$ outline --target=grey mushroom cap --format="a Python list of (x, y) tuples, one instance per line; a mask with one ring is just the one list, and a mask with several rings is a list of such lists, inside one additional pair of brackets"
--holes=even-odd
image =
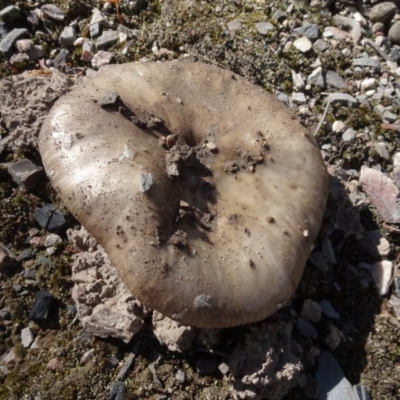
[[(313, 243), (319, 231), (328, 195), (328, 176), (318, 148), (310, 134), (274, 96), (229, 71), (205, 64), (184, 62), (132, 63), (107, 67), (57, 101), (46, 120), (40, 133), (39, 148), (47, 174), (67, 207), (105, 249), (122, 279), (134, 296), (147, 306), (184, 324), (204, 328), (221, 328), (249, 323), (264, 319), (282, 307), (293, 295), (298, 285)], [(119, 102), (106, 107), (100, 103), (111, 94), (119, 95)]]

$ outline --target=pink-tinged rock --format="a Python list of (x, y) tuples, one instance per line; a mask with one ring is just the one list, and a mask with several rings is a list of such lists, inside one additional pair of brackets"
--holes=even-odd
[(155, 335), (161, 343), (167, 346), (170, 351), (177, 351), (181, 352), (187, 349), (191, 344), (196, 335), (196, 331), (193, 327), (185, 326), (155, 311), (153, 313), (153, 329)]
[(114, 58), (114, 54), (110, 52), (101, 50), (96, 53), (93, 57), (91, 61), (92, 67), (96, 69), (98, 69), (105, 65), (110, 64), (113, 58)]
[(136, 315), (126, 313), (124, 309), (115, 309), (103, 304), (99, 304), (94, 309), (92, 314), (84, 320), (83, 325), (88, 332), (92, 334), (103, 338), (114, 337), (120, 339), (126, 343), (128, 343), (141, 328), (143, 324), (143, 321), (135, 316)]
[(400, 215), (399, 190), (393, 181), (381, 172), (367, 167), (362, 167), (359, 181), (364, 190), (367, 194), (370, 200), (376, 208), (383, 219), (387, 223), (400, 223)]
[(369, 271), (377, 286), (380, 295), (385, 295), (388, 293), (393, 277), (393, 262), (385, 260), (371, 265), (372, 264), (362, 263), (358, 264), (358, 267), (365, 269)]
[(336, 27), (329, 26), (324, 29), (323, 36), (327, 38), (333, 38), (337, 40), (343, 40), (351, 36), (345, 31)]
[(54, 371), (58, 370), (61, 366), (61, 364), (60, 360), (57, 359), (59, 358), (54, 358), (50, 360), (47, 365), (47, 368), (53, 371)]

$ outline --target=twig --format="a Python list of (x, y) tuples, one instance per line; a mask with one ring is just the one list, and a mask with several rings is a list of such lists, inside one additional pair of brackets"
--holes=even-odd
[(133, 349), (131, 354), (129, 354), (128, 358), (120, 371), (117, 376), (117, 381), (121, 381), (125, 380), (128, 372), (135, 360), (138, 355), (139, 349), (141, 342), (142, 341), (138, 341), (135, 345)]
[(329, 107), (331, 103), (331, 98), (329, 95), (328, 99), (327, 104), (324, 111), (323, 115), (314, 133), (314, 138), (318, 133), (326, 117)]
[(365, 38), (364, 43), (369, 45), (370, 46), (380, 55), (387, 61), (391, 61), (390, 57), (377, 45), (370, 39), (366, 39)]

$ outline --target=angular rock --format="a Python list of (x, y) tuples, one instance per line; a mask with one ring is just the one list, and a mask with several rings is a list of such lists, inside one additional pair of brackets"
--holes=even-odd
[(264, 36), (268, 34), (268, 32), (274, 28), (272, 24), (268, 22), (257, 22), (259, 23), (255, 23), (255, 27), (258, 33)]
[(91, 61), (92, 67), (98, 69), (105, 65), (109, 64), (115, 55), (111, 52), (103, 51), (101, 50), (94, 55), (92, 60)]
[(323, 341), (328, 348), (333, 351), (338, 348), (342, 340), (344, 340), (344, 336), (340, 330), (334, 325), (328, 325), (328, 326), (323, 335)]
[(11, 50), (12, 47), (16, 40), (23, 36), (23, 35), (27, 34), (28, 30), (24, 28), (16, 28), (11, 31), (5, 36), (3, 38), (0, 42), (0, 52), (2, 52), (6, 53)]
[(310, 299), (306, 299), (303, 303), (302, 311), (301, 312), (301, 316), (308, 321), (314, 323), (319, 322), (321, 319), (321, 309), (320, 305), (316, 302)]
[(83, 324), (86, 330), (93, 335), (103, 338), (113, 337), (121, 340), (128, 344), (135, 334), (140, 330), (143, 325), (143, 321), (132, 314), (125, 313), (121, 310), (102, 304), (98, 304), (93, 310), (90, 317), (86, 318), (84, 324)]
[(74, 301), (83, 327), (93, 335), (105, 338), (114, 337), (128, 343), (142, 327), (146, 311), (132, 296), (119, 277), (115, 269), (111, 264), (103, 248), (97, 245), (96, 241), (82, 228), (78, 231), (68, 230), (68, 237), (75, 245), (85, 251), (76, 256), (72, 266), (72, 275), (71, 279), (75, 284), (72, 290), (72, 297)]
[(393, 262), (385, 260), (384, 261), (378, 262), (374, 264), (361, 263), (357, 265), (360, 268), (365, 269), (369, 271), (376, 284), (378, 289), (378, 293), (381, 295), (386, 295), (388, 292), (392, 281), (393, 275)]
[(311, 42), (307, 37), (304, 36), (298, 39), (293, 42), (294, 47), (296, 47), (300, 52), (305, 53), (309, 52), (310, 51), (312, 47), (312, 43)]
[(227, 24), (227, 27), (230, 32), (234, 34), (237, 31), (241, 28), (242, 24), (240, 20), (237, 19), (232, 21)]
[(96, 48), (99, 50), (104, 50), (109, 48), (116, 44), (119, 40), (119, 35), (117, 31), (109, 30), (105, 31), (103, 31), (102, 35), (98, 38), (96, 44)]
[(32, 40), (28, 39), (22, 39), (16, 41), (16, 46), (19, 52), (27, 52), (32, 49), (32, 48), (34, 44)]
[(59, 42), (61, 46), (66, 47), (73, 47), (74, 43), (77, 38), (77, 34), (75, 30), (70, 26), (66, 26), (59, 37)]
[(386, 176), (381, 172), (374, 169), (362, 166), (359, 182), (375, 207), (385, 222), (390, 223), (400, 223), (400, 205), (397, 200), (400, 192), (393, 180)]
[(293, 92), (292, 95), (292, 99), (293, 103), (298, 104), (303, 104), (307, 102), (306, 98), (304, 94), (305, 93), (297, 92)]
[(28, 348), (30, 347), (34, 340), (34, 335), (32, 331), (29, 327), (28, 327), (21, 330), (21, 341), (22, 345), (24, 348)]
[(302, 77), (299, 73), (297, 73), (293, 70), (291, 71), (292, 75), (293, 84), (296, 88), (301, 89), (302, 89), (305, 87), (305, 83)]
[(323, 52), (329, 49), (330, 47), (329, 43), (322, 39), (318, 39), (313, 45), (313, 49), (317, 51)]
[(34, 45), (31, 50), (27, 53), (29, 57), (30, 60), (36, 60), (41, 59), (45, 57), (45, 53), (42, 47), (43, 46), (35, 45)]
[(65, 16), (65, 14), (60, 8), (53, 4), (46, 4), (41, 7), (41, 11), (47, 16), (52, 19), (60, 22), (64, 20)]
[(312, 71), (312, 73), (308, 76), (307, 81), (307, 83), (313, 85), (317, 86), (321, 88), (325, 88), (326, 84), (325, 83), (325, 79), (322, 67), (319, 67)]
[(47, 291), (40, 291), (36, 293), (33, 305), (28, 317), (31, 320), (38, 322), (44, 321), (48, 319), (54, 311), (55, 305), (55, 299), (52, 294)]
[(380, 65), (379, 60), (376, 59), (363, 57), (364, 58), (358, 58), (353, 60), (353, 66), (366, 67), (374, 68), (374, 69), (378, 70), (380, 69)]
[(91, 40), (87, 39), (85, 39), (82, 46), (82, 54), (81, 59), (82, 61), (89, 62), (93, 59), (95, 47)]
[(123, 382), (115, 382), (112, 386), (108, 396), (107, 400), (125, 400), (126, 384)]
[(69, 53), (69, 51), (65, 49), (62, 49), (53, 61), (55, 67), (58, 68), (65, 66), (67, 61), (67, 57)]
[(229, 361), (229, 370), (235, 379), (233, 387), (235, 398), (244, 399), (262, 399), (277, 400), (282, 398), (291, 388), (295, 387), (302, 376), (303, 367), (299, 355), (298, 345), (292, 340), (291, 335), (292, 326), (288, 323), (282, 322), (276, 323), (267, 323), (246, 335), (245, 340), (239, 343), (234, 350)]
[(324, 314), (328, 317), (334, 319), (340, 319), (340, 315), (335, 311), (331, 303), (327, 300), (322, 300), (320, 303), (321, 309), (323, 314)]
[(391, 20), (394, 16), (397, 10), (397, 5), (392, 2), (384, 2), (377, 4), (372, 7), (368, 16), (372, 23), (381, 23), (385, 24)]
[(344, 93), (331, 93), (328, 98), (331, 103), (340, 103), (345, 104), (349, 107), (355, 106), (359, 103), (358, 102), (354, 97), (348, 94)]
[(314, 24), (308, 24), (298, 28), (294, 28), (294, 32), (301, 36), (304, 36), (311, 40), (316, 40), (320, 37), (320, 33), (318, 25)]
[(50, 231), (57, 231), (66, 225), (66, 221), (63, 213), (50, 204), (45, 204), (41, 207), (39, 207), (34, 210), (34, 217), (41, 227), (46, 229)]
[(337, 72), (331, 70), (327, 70), (325, 76), (326, 85), (329, 86), (333, 87), (337, 89), (342, 89), (346, 87), (346, 85), (342, 78), (341, 78)]
[(16, 162), (7, 167), (8, 172), (16, 183), (28, 189), (34, 189), (37, 185), (40, 179), (44, 176), (43, 172), (43, 168), (35, 165), (31, 160), (25, 159)]
[(104, 15), (99, 9), (95, 8), (92, 11), (92, 17), (90, 23), (90, 25), (95, 24), (99, 24), (99, 26), (107, 28), (110, 28), (111, 26), (110, 22), (108, 21)]
[(325, 400), (329, 398), (329, 400), (358, 400), (358, 398), (354, 395), (352, 387), (349, 381), (345, 378), (342, 370), (331, 353), (327, 352), (322, 352), (318, 362), (318, 366), (316, 372), (316, 379), (319, 385), (320, 389), (318, 400)]
[(196, 334), (196, 330), (191, 327), (185, 326), (155, 311), (153, 313), (153, 327), (155, 335), (161, 343), (167, 346), (170, 351), (177, 351), (181, 352), (188, 349), (194, 339)]

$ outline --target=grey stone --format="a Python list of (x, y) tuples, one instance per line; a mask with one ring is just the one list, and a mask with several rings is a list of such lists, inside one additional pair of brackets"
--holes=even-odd
[(318, 39), (313, 45), (313, 49), (317, 51), (323, 52), (330, 48), (330, 44), (324, 40), (322, 39)]
[(351, 128), (349, 128), (343, 133), (342, 138), (343, 142), (347, 142), (355, 138), (356, 132)]
[(298, 92), (293, 92), (292, 95), (292, 99), (293, 103), (299, 104), (303, 104), (306, 103), (306, 99), (304, 93)]
[(28, 327), (21, 330), (21, 342), (23, 347), (25, 348), (29, 348), (33, 342), (34, 340), (34, 336), (32, 330)]
[(85, 39), (82, 46), (82, 53), (81, 60), (88, 62), (89, 62), (92, 60), (94, 55), (95, 47), (92, 41), (88, 39)]
[(53, 295), (48, 292), (44, 290), (36, 293), (33, 305), (28, 317), (31, 320), (38, 322), (46, 320), (50, 317), (54, 310), (55, 302)]
[(53, 61), (55, 67), (58, 68), (62, 67), (62, 66), (66, 65), (66, 59), (69, 53), (69, 51), (65, 49), (62, 49), (58, 54)]
[(389, 54), (390, 60), (396, 63), (400, 60), (400, 52), (398, 48), (396, 47), (392, 47)]
[(313, 85), (317, 86), (321, 88), (325, 88), (326, 84), (325, 83), (325, 79), (322, 67), (318, 67), (309, 75), (307, 79), (307, 83)]
[(273, 29), (274, 28), (272, 24), (268, 22), (257, 22), (259, 23), (255, 23), (255, 27), (258, 33), (262, 35), (267, 35), (269, 31)]
[(293, 69), (292, 72), (292, 76), (293, 84), (296, 88), (301, 89), (302, 89), (305, 87), (305, 83), (303, 79), (300, 74), (296, 73)]
[(77, 38), (77, 34), (75, 30), (70, 26), (66, 26), (62, 32), (59, 38), (59, 42), (61, 46), (66, 47), (72, 47), (74, 43)]
[(92, 19), (91, 17), (90, 25), (95, 24), (97, 24), (102, 27), (109, 28), (113, 26), (109, 22), (104, 15), (99, 9), (95, 8), (94, 8), (92, 12), (93, 12)]
[(300, 335), (315, 340), (318, 338), (318, 333), (315, 327), (309, 322), (304, 319), (305, 318), (299, 317), (297, 323), (296, 328)]
[(65, 16), (65, 14), (60, 8), (53, 4), (46, 4), (41, 7), (41, 11), (45, 14), (50, 18), (56, 21), (60, 22), (64, 20)]
[(91, 23), (89, 27), (90, 37), (93, 38), (94, 38), (100, 35), (101, 31), (101, 27), (99, 23)]
[(144, 193), (150, 189), (153, 183), (153, 177), (151, 173), (142, 173), (140, 179), (140, 185), (139, 190)]
[(306, 320), (313, 323), (319, 322), (321, 319), (321, 309), (320, 305), (316, 302), (310, 299), (305, 299), (307, 300), (304, 300), (301, 312), (301, 316)]
[(295, 32), (301, 36), (304, 36), (311, 40), (316, 40), (318, 39), (320, 35), (320, 31), (318, 25), (314, 24), (308, 24), (301, 27), (297, 28), (294, 29), (294, 33)]
[(322, 352), (318, 362), (318, 366), (316, 372), (316, 379), (319, 385), (320, 389), (318, 400), (325, 400), (329, 398), (329, 400), (358, 400), (353, 391), (352, 386), (348, 380), (345, 377), (342, 370), (331, 353), (327, 352)]
[(377, 23), (379, 22), (384, 24), (390, 21), (394, 16), (396, 12), (397, 8), (396, 4), (395, 4), (391, 2), (383, 2), (373, 6), (371, 9), (368, 17), (373, 23)]
[(0, 52), (2, 52), (7, 53), (12, 47), (16, 40), (17, 40), (24, 35), (27, 34), (28, 30), (24, 28), (15, 28), (4, 37), (3, 38), (0, 42)]
[(36, 165), (31, 161), (27, 159), (24, 159), (12, 164), (8, 167), (8, 171), (11, 176), (15, 182), (19, 185), (21, 185), (27, 189), (32, 189), (36, 187), (40, 178), (43, 174), (43, 168)]
[(139, 30), (131, 29), (128, 28), (123, 25), (120, 24), (117, 29), (117, 32), (126, 34), (128, 39), (131, 39), (139, 36), (140, 32)]
[(328, 99), (329, 99), (331, 103), (340, 103), (345, 104), (350, 107), (355, 106), (359, 103), (358, 102), (354, 97), (348, 94), (342, 93), (332, 93), (330, 94)]
[(399, 116), (395, 114), (388, 110), (385, 110), (383, 114), (383, 118), (388, 121), (391, 122), (392, 122), (396, 121), (399, 117)]
[[(377, 70), (381, 69), (380, 68), (379, 60), (365, 57), (361, 58), (358, 58), (353, 60), (353, 66), (358, 67), (368, 67), (373, 68)], [(399, 27), (400, 29), (400, 24)]]
[(333, 87), (337, 89), (342, 89), (346, 87), (346, 85), (342, 78), (341, 78), (337, 72), (330, 70), (328, 70), (325, 75), (325, 79), (327, 86), (329, 86)]
[(45, 57), (45, 53), (43, 49), (40, 45), (34, 45), (31, 50), (27, 53), (29, 57), (30, 60), (34, 60), (41, 59)]
[(109, 393), (107, 400), (125, 400), (126, 384), (123, 382), (118, 381), (113, 384)]
[(242, 24), (240, 20), (236, 19), (238, 20), (234, 20), (228, 23), (227, 26), (228, 30), (232, 33), (234, 33), (241, 28)]
[(104, 50), (118, 43), (119, 37), (119, 35), (117, 31), (109, 30), (107, 31), (103, 31), (102, 35), (97, 39), (96, 46), (97, 50)]
[(328, 317), (334, 319), (340, 319), (340, 315), (336, 312), (329, 301), (324, 299), (320, 303), (321, 309), (323, 314), (324, 314)]
[(50, 204), (45, 204), (41, 207), (39, 207), (34, 210), (34, 219), (38, 222), (40, 226), (50, 231), (57, 231), (66, 225), (66, 221), (64, 215), (58, 210)]

